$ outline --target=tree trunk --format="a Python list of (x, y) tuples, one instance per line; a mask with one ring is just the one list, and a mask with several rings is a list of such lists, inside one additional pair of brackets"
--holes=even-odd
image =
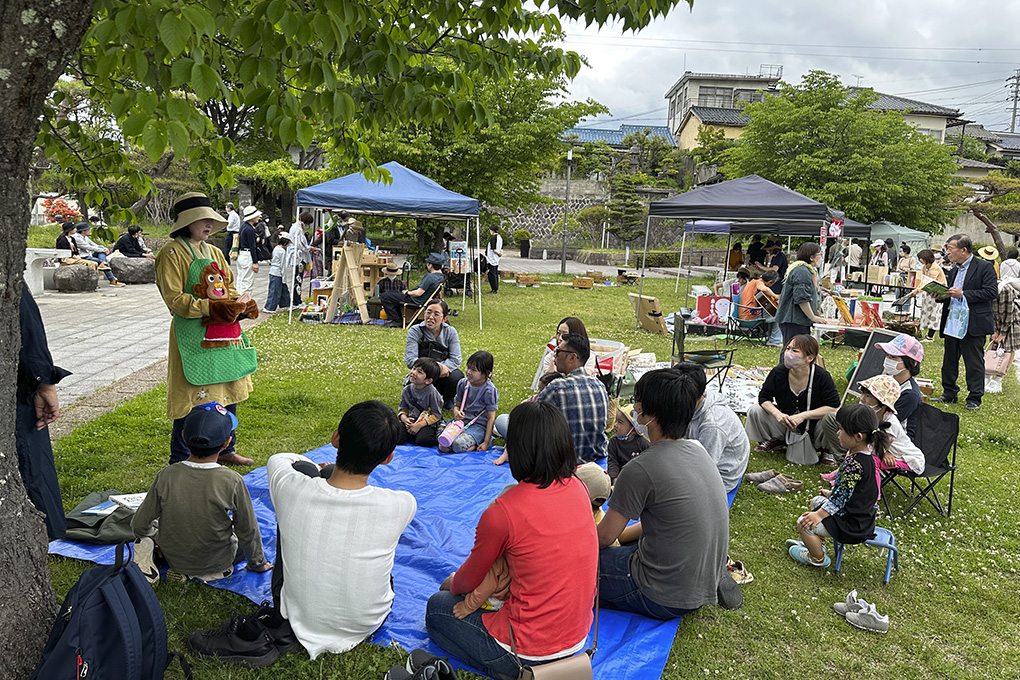
[(992, 238), (996, 248), (1004, 260), (1005, 257), (1006, 247), (1002, 239), (1001, 234), (998, 228), (984, 212), (978, 209), (971, 209), (973, 215), (986, 226), (985, 230)]
[(5, 246), (0, 249), (0, 405), (0, 520), (0, 678), (28, 678), (38, 661), (56, 612), (47, 561), (47, 537), (41, 517), (31, 504), (22, 485), (15, 445), (15, 409), (17, 365), (20, 348), (19, 301), (23, 282), (24, 256), (30, 218), (29, 181), (34, 145), (45, 100), (91, 21), (92, 7), (91, 0), (62, 0), (59, 4), (37, 0), (12, 0), (0, 4), (0, 139), (0, 235)]

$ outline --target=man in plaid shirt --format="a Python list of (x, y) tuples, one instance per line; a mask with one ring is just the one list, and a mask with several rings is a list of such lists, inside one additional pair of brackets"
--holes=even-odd
[(576, 453), (580, 462), (589, 462), (606, 457), (608, 441), (605, 432), (608, 409), (608, 397), (606, 389), (600, 381), (586, 372), (584, 367), (589, 358), (590, 350), (588, 339), (581, 335), (571, 333), (562, 337), (555, 353), (555, 366), (557, 371), (567, 376), (554, 381), (540, 393), (537, 400), (550, 402), (559, 408), (567, 420), (573, 439)]

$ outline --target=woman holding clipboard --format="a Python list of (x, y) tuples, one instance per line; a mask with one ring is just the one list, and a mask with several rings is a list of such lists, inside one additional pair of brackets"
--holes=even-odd
[(947, 286), (947, 282), (944, 270), (936, 263), (933, 251), (929, 249), (918, 252), (918, 259), (922, 263), (922, 267), (915, 281), (915, 287), (910, 296), (915, 297), (920, 295), (921, 308), (920, 313), (919, 324), (921, 331), (928, 330), (922, 342), (931, 342), (939, 328), (941, 317), (942, 305), (935, 295), (924, 290), (924, 286), (932, 282)]

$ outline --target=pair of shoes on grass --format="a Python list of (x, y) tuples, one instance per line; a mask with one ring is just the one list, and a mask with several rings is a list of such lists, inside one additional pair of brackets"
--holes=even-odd
[(221, 662), (250, 667), (264, 667), (274, 664), (282, 655), (300, 651), (302, 647), (288, 622), (268, 602), (264, 602), (253, 615), (237, 615), (226, 621), (217, 629), (194, 631), (189, 637), (189, 647), (197, 654), (218, 658)]
[(786, 475), (777, 473), (773, 469), (761, 472), (745, 474), (746, 479), (751, 482), (757, 484), (757, 488), (763, 492), (776, 495), (795, 492), (800, 490), (803, 486), (803, 482)]
[(393, 665), (386, 674), (383, 680), (456, 680), (456, 676), (447, 659), (443, 657), (437, 657), (420, 648), (411, 651), (404, 667)]
[(875, 605), (857, 597), (857, 590), (852, 590), (847, 596), (845, 602), (838, 602), (833, 604), (833, 610), (838, 614), (846, 618), (847, 622), (855, 627), (864, 630), (883, 634), (889, 631), (889, 616), (878, 614)]

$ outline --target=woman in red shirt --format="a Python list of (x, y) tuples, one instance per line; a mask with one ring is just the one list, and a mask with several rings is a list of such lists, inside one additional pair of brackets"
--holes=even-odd
[[(477, 527), (474, 547), (463, 565), (451, 576), (450, 591), (436, 592), (428, 601), (425, 619), (427, 631), (437, 645), (461, 661), (496, 678), (517, 678), (519, 667), (510, 650), (510, 625), (519, 656), (526, 665), (536, 665), (567, 657), (584, 649), (592, 622), (597, 573), (598, 539), (587, 488), (575, 475), (576, 457), (569, 428), (562, 412), (547, 402), (525, 402), (512, 409), (506, 439), (511, 473), (519, 483), (505, 491), (483, 512)], [(499, 557), (505, 557), (511, 575), (510, 598), (495, 612), (477, 610), (459, 619), (453, 607), (477, 587)]]

